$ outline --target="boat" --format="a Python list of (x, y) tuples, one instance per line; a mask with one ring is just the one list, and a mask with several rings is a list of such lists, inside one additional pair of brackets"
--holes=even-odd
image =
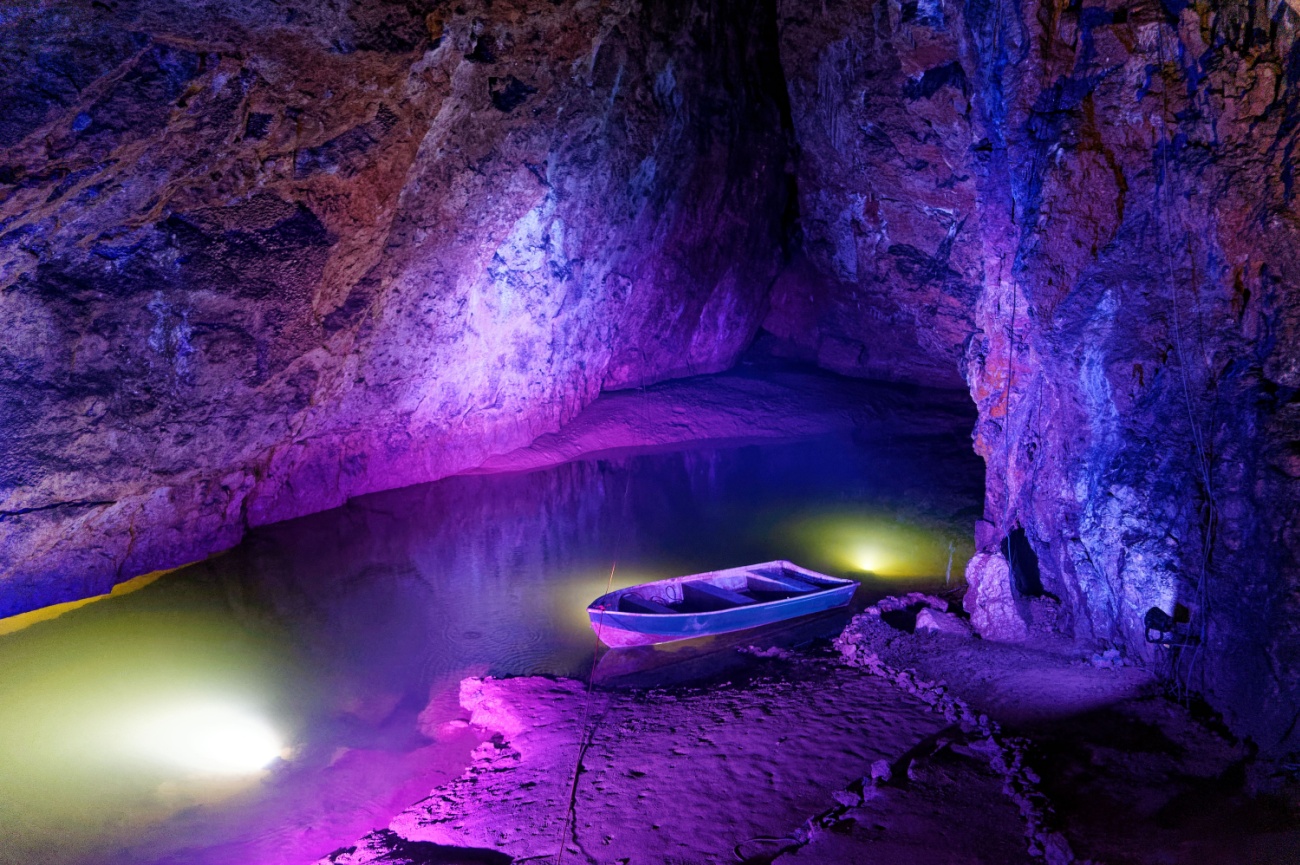
[(858, 585), (857, 581), (833, 577), (803, 568), (788, 561), (782, 560), (690, 575), (630, 586), (601, 596), (588, 606), (588, 616), (599, 640), (611, 648), (651, 645), (739, 631), (847, 606)]

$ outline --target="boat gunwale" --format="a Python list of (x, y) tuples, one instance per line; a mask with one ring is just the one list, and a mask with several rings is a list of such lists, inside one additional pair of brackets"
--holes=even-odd
[[(774, 606), (842, 589), (852, 585), (855, 589), (860, 584), (855, 580), (823, 574), (799, 566), (788, 560), (774, 560), (755, 564), (704, 572), (642, 583), (614, 590), (599, 597), (587, 606), (589, 616), (614, 616), (668, 620), (678, 617), (693, 617), (713, 615), (734, 610)], [(798, 573), (806, 573), (817, 579), (829, 581), (830, 585), (818, 586), (812, 591), (768, 601), (757, 601), (752, 604), (698, 612), (647, 613), (604, 608), (597, 606), (608, 599), (617, 599), (626, 593), (640, 587), (665, 585), (697, 580), (713, 576), (737, 574), (772, 565), (787, 567)]]

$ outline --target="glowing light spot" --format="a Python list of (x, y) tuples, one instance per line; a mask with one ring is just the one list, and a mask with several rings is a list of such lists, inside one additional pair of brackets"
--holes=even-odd
[(878, 549), (871, 545), (865, 544), (858, 544), (850, 549), (848, 558), (854, 567), (859, 571), (874, 573), (881, 570), (885, 558)]
[(794, 515), (780, 526), (777, 533), (787, 545), (790, 557), (815, 569), (843, 575), (864, 575), (890, 581), (947, 581), (960, 578), (971, 551), (967, 542), (955, 540), (937, 528), (903, 520), (889, 513), (847, 510)]
[(143, 756), (199, 773), (233, 775), (254, 773), (263, 769), (282, 754), (284, 747), (277, 732), (265, 721), (248, 711), (233, 706), (217, 704), (192, 704), (161, 711), (136, 723), (131, 738), (132, 750)]

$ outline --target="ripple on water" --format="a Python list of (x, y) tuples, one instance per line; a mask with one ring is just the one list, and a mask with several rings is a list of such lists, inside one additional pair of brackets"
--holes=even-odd
[(554, 671), (548, 661), (555, 653), (557, 648), (555, 636), (542, 623), (536, 622), (526, 625), (518, 621), (504, 621), (495, 628), (483, 625), (466, 628), (464, 623), (448, 619), (443, 622), (439, 634), (440, 650), (432, 661), (436, 669), (446, 670), (449, 665), (458, 667), (483, 663), (489, 664), (494, 675), (519, 675)]

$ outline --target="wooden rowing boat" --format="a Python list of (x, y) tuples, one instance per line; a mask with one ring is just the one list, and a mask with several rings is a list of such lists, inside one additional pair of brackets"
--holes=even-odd
[(589, 620), (600, 641), (613, 648), (649, 645), (733, 632), (846, 606), (858, 585), (856, 581), (823, 575), (782, 560), (691, 575), (637, 585), (612, 592), (594, 600), (588, 607)]

